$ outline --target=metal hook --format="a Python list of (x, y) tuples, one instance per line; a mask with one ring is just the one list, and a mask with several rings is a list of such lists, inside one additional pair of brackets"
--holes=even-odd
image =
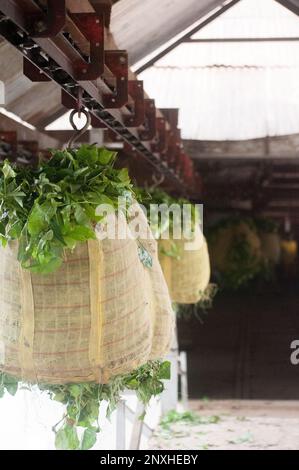
[(75, 109), (70, 113), (70, 115), (69, 120), (73, 128), (77, 132), (73, 134), (73, 135), (68, 142), (67, 145), (68, 148), (72, 148), (72, 147), (74, 143), (80, 136), (84, 134), (90, 125), (91, 123), (91, 117), (89, 113), (89, 112), (82, 108), (80, 112), (84, 114), (86, 118), (86, 122), (83, 128), (79, 130), (74, 122), (74, 116), (78, 113), (79, 116), (79, 111)]

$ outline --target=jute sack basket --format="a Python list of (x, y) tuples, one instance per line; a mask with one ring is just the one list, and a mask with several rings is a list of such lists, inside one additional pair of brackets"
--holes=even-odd
[(278, 233), (273, 233), (259, 232), (259, 236), (261, 241), (261, 246), (262, 256), (272, 264), (276, 265), (279, 264), (281, 253), (280, 238)]
[[(148, 240), (146, 248), (152, 257), (153, 265), (150, 269), (141, 263), (138, 253), (138, 241), (128, 236), (124, 239), (93, 240), (78, 245), (73, 252), (66, 252), (65, 262), (57, 272), (49, 275), (37, 275), (21, 269), (17, 259), (17, 242), (0, 249), (0, 369), (23, 380), (56, 384), (88, 382), (106, 383), (111, 376), (132, 371), (150, 359), (161, 358), (168, 350), (173, 336), (174, 317), (166, 285), (159, 265), (155, 240)], [(123, 215), (118, 221), (125, 229), (127, 223)]]
[[(201, 298), (205, 289), (208, 285), (210, 278), (210, 265), (209, 254), (207, 244), (198, 225), (195, 230), (194, 239), (191, 241), (183, 238), (179, 240), (165, 239), (160, 239), (158, 243), (159, 247), (159, 257), (162, 268), (168, 287), (172, 301), (177, 303), (188, 304), (197, 303)], [(170, 251), (174, 242), (177, 248), (178, 256), (174, 257), (165, 254)]]
[(261, 249), (261, 242), (259, 237), (257, 234), (247, 223), (240, 221), (240, 222), (231, 224), (220, 228), (209, 238), (209, 244), (212, 270), (217, 270), (220, 272), (225, 272), (230, 270), (230, 251), (233, 245), (236, 240), (244, 240), (247, 244), (252, 259), (251, 263), (254, 264), (260, 262), (262, 254)]

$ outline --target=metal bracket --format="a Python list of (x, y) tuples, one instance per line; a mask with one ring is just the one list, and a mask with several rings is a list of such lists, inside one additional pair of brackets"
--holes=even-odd
[(151, 99), (146, 99), (144, 100), (145, 108), (145, 130), (141, 130), (139, 133), (140, 139), (143, 141), (148, 141), (153, 140), (156, 134), (156, 114), (155, 101)]
[(30, 18), (27, 19), (30, 21), (31, 36), (36, 38), (43, 37), (47, 37), (47, 38), (56, 36), (64, 27), (66, 22), (66, 9), (65, 0), (47, 0), (47, 13), (42, 13), (30, 14)]
[(47, 82), (52, 80), (38, 68), (38, 67), (25, 57), (23, 57), (23, 74), (33, 82)]
[(144, 93), (143, 88), (143, 81), (135, 80), (128, 80), (128, 90), (129, 96), (133, 99), (134, 105), (134, 113), (130, 116), (125, 116), (125, 124), (128, 128), (133, 127), (138, 127), (144, 123), (145, 117)]
[(157, 136), (154, 142), (151, 146), (152, 151), (155, 152), (163, 152), (166, 148), (167, 143), (166, 132), (166, 123), (165, 118), (157, 117), (156, 120)]
[[(60, 87), (67, 91), (77, 99), (76, 92), (79, 86), (83, 91), (83, 103), (89, 111), (97, 116), (111, 129), (119, 135), (121, 140), (126, 142), (136, 150), (136, 155), (140, 156), (159, 171), (164, 171), (168, 178), (176, 184), (178, 188), (184, 188), (183, 182), (174, 174), (173, 169), (169, 169), (161, 159), (160, 155), (154, 153), (146, 143), (142, 141), (137, 133), (124, 125), (124, 116), (117, 110), (104, 110), (102, 96), (109, 80), (104, 81), (102, 77), (97, 80), (79, 80), (74, 78), (76, 70), (75, 64), (79, 61), (89, 68), (89, 47), (85, 47), (87, 41), (82, 40), (82, 33), (81, 29), (74, 24), (74, 31), (79, 29), (81, 34), (77, 31), (79, 39), (82, 43), (82, 51), (76, 47), (77, 43), (73, 45), (72, 36), (66, 38), (61, 32), (57, 38), (32, 39), (28, 33), (28, 22), (31, 18), (31, 13), (40, 10), (35, 0), (0, 0), (0, 11), (7, 19), (0, 23), (0, 31), (2, 36), (48, 76)], [(154, 105), (152, 122), (147, 114), (145, 128), (140, 127), (139, 131), (148, 139), (151, 128), (155, 128), (156, 122)], [(35, 11), (31, 6), (35, 4)], [(109, 74), (112, 79), (114, 74)], [(68, 22), (68, 28), (72, 27)], [(154, 138), (156, 132), (152, 132)], [(84, 45), (85, 55), (83, 50)]]
[(110, 139), (113, 143), (113, 141), (118, 141), (118, 142), (122, 140), (120, 136), (113, 130), (112, 129), (108, 129), (107, 135), (109, 140)]
[(175, 130), (177, 128), (178, 124), (178, 119), (179, 109), (177, 108), (162, 108), (164, 109), (160, 109), (160, 110), (165, 117), (168, 122), (169, 122), (171, 129)]
[(111, 16), (112, 3), (104, 0), (89, 0), (96, 13), (103, 13), (104, 17), (104, 23), (106, 28), (109, 29)]
[(176, 129), (174, 134), (175, 136), (175, 152), (174, 150), (175, 164), (176, 170), (179, 170), (181, 161), (182, 146), (181, 137), (181, 131), (180, 129)]
[(188, 183), (192, 185), (194, 183), (193, 179), (193, 173), (192, 162), (191, 160), (186, 154), (182, 153), (181, 156), (181, 173), (183, 177)]
[(114, 76), (116, 80), (116, 84), (115, 88), (114, 93), (108, 94), (103, 94), (103, 101), (104, 107), (108, 109), (119, 108), (127, 104), (128, 100), (128, 56), (127, 51), (123, 50), (110, 50), (105, 52), (105, 64)]
[(166, 152), (167, 158), (167, 159), (170, 165), (175, 168), (177, 167), (177, 162), (178, 156), (181, 151), (180, 130), (178, 129), (174, 129), (176, 130), (172, 130), (169, 132), (168, 147)]
[(69, 15), (74, 24), (76, 25), (84, 36), (90, 43), (90, 57), (88, 62), (82, 59), (76, 61), (74, 65), (75, 73), (74, 78), (79, 81), (82, 80), (95, 80), (101, 76), (104, 72), (104, 24), (103, 15), (99, 15), (95, 13), (70, 13)]
[[(67, 108), (70, 109), (75, 110), (80, 116), (80, 112), (85, 112), (86, 108), (83, 102), (83, 91), (81, 87), (78, 87), (77, 92), (77, 96), (76, 98), (67, 92), (63, 89), (61, 91), (61, 104)], [(90, 117), (90, 123), (91, 121), (91, 115)]]
[(107, 129), (107, 127), (104, 123), (104, 122), (99, 119), (101, 118), (99, 118), (93, 114), (91, 114), (91, 125), (93, 128), (106, 129)]

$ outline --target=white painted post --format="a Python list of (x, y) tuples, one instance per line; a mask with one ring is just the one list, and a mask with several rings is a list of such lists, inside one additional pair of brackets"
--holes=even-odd
[(178, 400), (178, 376), (179, 372), (178, 361), (178, 344), (177, 331), (176, 331), (174, 340), (173, 345), (169, 354), (165, 359), (171, 361), (171, 377), (170, 381), (165, 381), (165, 390), (161, 396), (161, 400), (162, 416), (168, 412), (177, 408)]
[(181, 394), (183, 409), (187, 411), (189, 407), (188, 402), (188, 387), (187, 366), (187, 353), (183, 350), (180, 354), (179, 358), (180, 376)]
[(144, 423), (143, 421), (139, 419), (142, 414), (144, 413), (145, 409), (144, 405), (140, 402), (138, 400), (137, 408), (135, 414), (132, 428), (132, 432), (131, 437), (129, 450), (139, 450), (140, 446), (143, 429)]
[(116, 450), (126, 450), (126, 408), (125, 401), (121, 400), (118, 405), (116, 413)]

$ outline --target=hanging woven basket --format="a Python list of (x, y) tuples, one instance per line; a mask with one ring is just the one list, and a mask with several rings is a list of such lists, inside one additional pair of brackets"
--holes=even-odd
[[(186, 304), (190, 304), (197, 303), (201, 298), (205, 290), (209, 283), (210, 277), (210, 262), (207, 244), (198, 225), (195, 230), (194, 238), (192, 241), (185, 239), (176, 240), (170, 239), (167, 240), (159, 239), (159, 257), (162, 268), (168, 287), (172, 301), (177, 303)], [(169, 254), (174, 244), (176, 248), (176, 256), (170, 256)]]
[(273, 220), (269, 218), (263, 217), (256, 217), (254, 220), (261, 243), (261, 248), (262, 256), (266, 263), (270, 268), (275, 266), (275, 265), (279, 264), (281, 256), (281, 242), (279, 232), (279, 227), (277, 223)]
[(253, 225), (246, 221), (240, 220), (229, 220), (212, 229), (209, 235), (209, 246), (210, 250), (212, 271), (217, 275), (221, 284), (225, 287), (235, 289), (245, 284), (256, 276), (260, 271), (263, 263), (260, 239)]
[[(158, 260), (156, 241), (152, 239), (142, 240), (142, 245), (152, 260), (152, 267), (147, 267), (140, 260), (140, 241), (128, 236), (124, 239), (91, 240), (80, 244), (72, 251), (66, 251), (63, 265), (56, 272), (42, 276), (21, 269), (17, 257), (17, 242), (10, 243), (7, 247), (0, 250), (0, 368), (5, 372), (26, 381), (63, 384), (88, 382), (107, 383), (110, 377), (132, 371), (149, 360), (163, 357), (171, 345), (174, 323), (174, 317), (166, 285)], [(126, 228), (127, 220), (123, 216), (118, 218), (118, 224)], [(144, 216), (142, 224), (148, 225)]]

